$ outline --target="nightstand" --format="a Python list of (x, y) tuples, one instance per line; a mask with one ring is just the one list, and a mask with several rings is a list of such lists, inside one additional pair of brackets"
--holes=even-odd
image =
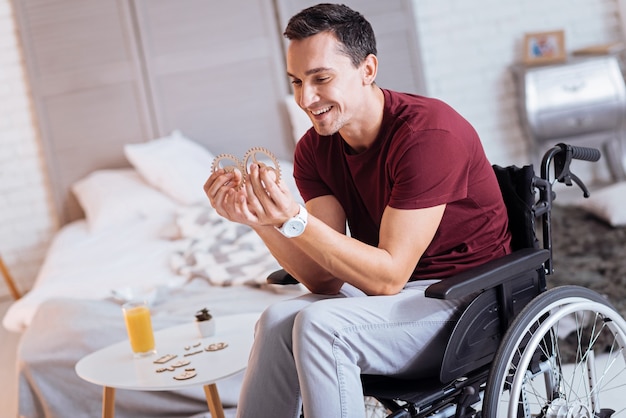
[(573, 145), (594, 146), (603, 149), (603, 158), (607, 163), (612, 179), (618, 181), (626, 179), (626, 174), (623, 161), (625, 159), (624, 126), (626, 119), (626, 86), (618, 59), (613, 54), (583, 57), (571, 57), (565, 63), (537, 66), (515, 65), (513, 69), (517, 83), (520, 114), (524, 128), (530, 138), (530, 146), (534, 162), (539, 163), (544, 148), (558, 142), (567, 142)]

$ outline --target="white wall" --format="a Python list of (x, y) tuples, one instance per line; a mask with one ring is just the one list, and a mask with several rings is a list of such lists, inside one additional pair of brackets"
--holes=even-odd
[[(614, 41), (620, 37), (617, 0), (412, 0), (422, 51), (427, 94), (447, 101), (474, 124), (482, 138), (489, 158), (500, 165), (528, 163), (527, 145), (518, 120), (515, 91), (510, 65), (521, 58), (521, 42), (524, 32), (565, 29), (568, 50), (592, 44)], [(0, 253), (23, 290), (31, 286), (53, 232), (57, 229), (56, 218), (48, 193), (41, 147), (33, 124), (9, 0), (0, 0)], [(0, 281), (0, 295), (8, 293)]]
[(412, 0), (415, 12), (422, 53), (428, 95), (440, 98), (452, 105), (474, 125), (481, 137), (490, 161), (503, 165), (514, 164), (522, 165), (528, 163), (527, 144), (518, 116), (514, 79), (510, 70), (511, 63), (521, 61), (523, 33), (529, 32), (565, 29), (566, 47), (569, 51), (590, 45), (620, 40), (621, 34), (617, 0)]
[[(33, 122), (18, 44), (11, 7), (9, 0), (0, 0), (0, 254), (14, 277), (17, 287), (23, 291), (31, 286), (53, 232), (57, 227), (52, 205), (47, 192), (47, 183), (41, 149)], [(0, 279), (0, 295), (9, 294), (4, 281)]]

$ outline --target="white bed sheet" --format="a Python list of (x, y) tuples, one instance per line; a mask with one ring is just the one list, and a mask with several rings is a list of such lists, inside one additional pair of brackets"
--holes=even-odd
[(28, 326), (39, 305), (45, 300), (54, 298), (103, 299), (111, 296), (113, 288), (120, 290), (130, 287), (148, 292), (182, 285), (184, 279), (174, 274), (167, 263), (174, 242), (159, 238), (160, 230), (171, 221), (167, 218), (153, 218), (125, 224), (96, 233), (90, 233), (84, 220), (75, 221), (63, 227), (54, 238), (32, 290), (10, 306), (3, 320), (3, 325), (9, 330), (20, 333)]

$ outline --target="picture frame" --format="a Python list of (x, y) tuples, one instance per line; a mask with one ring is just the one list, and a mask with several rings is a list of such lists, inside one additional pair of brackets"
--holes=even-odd
[(524, 49), (523, 62), (527, 65), (536, 65), (565, 62), (567, 57), (565, 46), (565, 35), (563, 30), (527, 33), (526, 32), (523, 43)]

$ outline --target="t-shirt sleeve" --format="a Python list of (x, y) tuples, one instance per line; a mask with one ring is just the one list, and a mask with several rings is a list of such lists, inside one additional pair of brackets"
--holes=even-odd
[(405, 141), (397, 141), (402, 147), (391, 154), (388, 163), (391, 179), (393, 180), (389, 206), (398, 209), (415, 209), (431, 207), (452, 202), (467, 197), (470, 160), (473, 153), (467, 148), (468, 143), (444, 130), (431, 130), (419, 132), (418, 137)]

